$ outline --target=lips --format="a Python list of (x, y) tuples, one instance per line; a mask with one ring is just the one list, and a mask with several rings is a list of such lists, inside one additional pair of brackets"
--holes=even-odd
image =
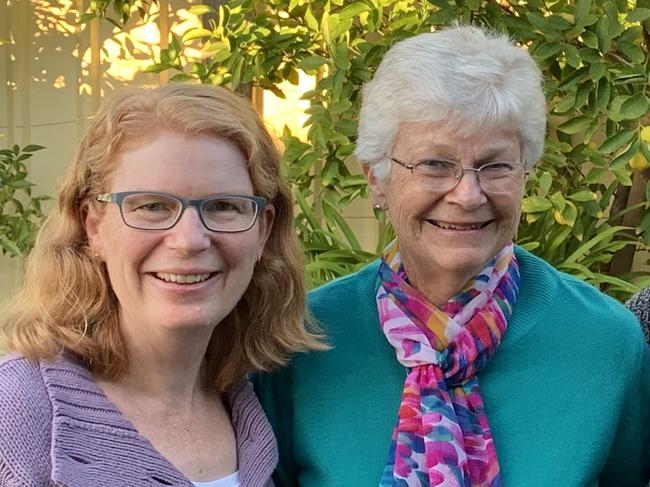
[(174, 273), (158, 272), (154, 274), (156, 278), (168, 282), (179, 284), (193, 284), (206, 281), (215, 273), (182, 274)]
[(481, 222), (447, 222), (439, 220), (428, 219), (427, 221), (433, 225), (444, 230), (469, 231), (475, 230), (479, 230), (485, 228), (495, 220), (489, 220)]

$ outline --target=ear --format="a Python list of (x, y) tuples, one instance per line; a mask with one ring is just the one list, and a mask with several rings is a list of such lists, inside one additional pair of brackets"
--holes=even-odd
[(101, 257), (103, 256), (103, 249), (100, 230), (101, 217), (91, 206), (86, 204), (82, 213), (82, 221), (84, 229), (91, 251)]
[(363, 164), (362, 168), (368, 183), (372, 198), (373, 206), (378, 206), (385, 210), (387, 206), (386, 201), (387, 201), (385, 185), (385, 181), (376, 176), (373, 167), (369, 164)]
[(265, 245), (270, 235), (273, 225), (275, 217), (275, 208), (273, 204), (269, 203), (264, 209), (259, 216), (258, 223), (259, 221), (259, 255), (261, 256)]

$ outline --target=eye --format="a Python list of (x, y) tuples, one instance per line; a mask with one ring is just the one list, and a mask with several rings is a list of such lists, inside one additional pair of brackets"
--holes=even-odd
[(484, 165), (480, 167), (480, 171), (485, 174), (495, 175), (500, 174), (505, 175), (511, 173), (516, 170), (519, 166), (513, 163), (505, 162), (493, 162)]
[(167, 198), (163, 196), (147, 194), (134, 194), (127, 197), (123, 200), (123, 209), (128, 212), (151, 213), (166, 213), (175, 212), (178, 207), (178, 202), (170, 198)]
[(153, 212), (164, 211), (169, 211), (169, 207), (162, 202), (158, 201), (159, 202), (153, 202), (141, 205), (133, 209), (136, 211), (140, 210), (141, 211), (149, 211)]
[(437, 177), (447, 177), (454, 174), (457, 169), (457, 164), (453, 162), (436, 159), (427, 159), (419, 162), (415, 165), (418, 171), (428, 176)]
[(218, 198), (212, 200), (206, 201), (203, 206), (203, 211), (208, 213), (215, 214), (233, 213), (246, 214), (252, 212), (253, 202), (243, 198)]

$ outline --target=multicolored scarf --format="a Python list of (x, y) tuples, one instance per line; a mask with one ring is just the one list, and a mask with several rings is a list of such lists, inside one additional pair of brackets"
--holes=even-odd
[(393, 242), (386, 249), (379, 271), (379, 286), (376, 298), (382, 330), (396, 350), (397, 360), (408, 368), (398, 417), (380, 487), (416, 487), (435, 486), (456, 487), (498, 487), (502, 485), (496, 452), (480, 392), (477, 374), (494, 353), (501, 340), (518, 294), (519, 278), (518, 265), (511, 242), (459, 293), (440, 309), (432, 304), (409, 283), (401, 259), (397, 243)]

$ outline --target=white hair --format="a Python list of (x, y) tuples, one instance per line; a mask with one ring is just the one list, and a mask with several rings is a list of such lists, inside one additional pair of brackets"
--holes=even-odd
[(364, 86), (357, 144), (355, 154), (360, 162), (371, 167), (376, 177), (385, 179), (390, 171), (390, 161), (384, 156), (391, 150), (401, 124), (409, 122), (442, 122), (464, 136), (480, 133), (489, 128), (502, 127), (515, 130), (520, 137), (523, 161), (529, 169), (542, 156), (546, 121), (546, 110), (539, 69), (527, 51), (514, 45), (507, 36), (487, 32), (477, 27), (459, 26), (436, 32), (421, 34), (396, 43), (385, 55), (373, 79)]

